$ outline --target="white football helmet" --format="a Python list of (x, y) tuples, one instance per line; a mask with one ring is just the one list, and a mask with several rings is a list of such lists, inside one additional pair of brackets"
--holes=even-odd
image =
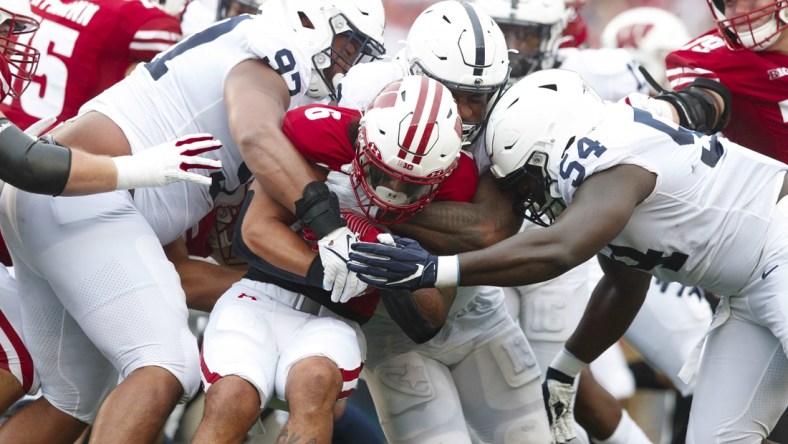
[(766, 49), (778, 40), (780, 34), (788, 25), (788, 0), (776, 0), (769, 5), (733, 16), (726, 16), (725, 0), (707, 0), (719, 32), (731, 50), (742, 50), (747, 49), (758, 51)]
[(410, 74), (423, 74), (439, 81), (452, 90), (482, 95), (485, 102), (481, 119), (476, 121), (463, 120), (463, 137), (466, 144), (472, 143), (483, 127), (488, 112), (505, 87), (509, 75), (508, 56), (505, 38), (495, 21), (478, 6), (464, 1), (444, 0), (429, 7), (417, 17), (408, 33), (404, 49)]
[(556, 53), (569, 17), (564, 0), (480, 0), (476, 2), (485, 9), (501, 28), (505, 36), (508, 47), (518, 52), (509, 52), (509, 57), (511, 69), (511, 78), (516, 80), (536, 70), (553, 68), (556, 64)]
[(640, 7), (627, 10), (614, 17), (606, 26), (601, 35), (601, 46), (608, 48), (623, 48), (629, 50), (636, 61), (645, 68), (658, 83), (664, 88), (669, 88), (669, 83), (666, 76), (665, 57), (671, 52), (678, 49), (688, 42), (691, 38), (683, 22), (672, 13), (661, 8), (651, 7)]
[(38, 21), (33, 18), (29, 0), (4, 0), (0, 6), (0, 54), (2, 58), (0, 62), (0, 101), (7, 95), (18, 97), (27, 87), (37, 67), (40, 55), (39, 51), (30, 45), (18, 42), (18, 35), (36, 32), (39, 26)]
[(462, 123), (450, 91), (439, 82), (426, 76), (409, 75), (386, 86), (372, 101), (360, 121), (356, 152), (351, 171), (351, 182), (359, 205), (364, 214), (375, 222), (386, 225), (400, 223), (424, 209), (435, 196), (441, 183), (457, 166), (462, 144), (461, 129)]
[[(383, 32), (385, 24), (384, 10), (381, 0), (264, 0), (258, 13), (271, 16), (273, 20), (283, 21), (292, 27), (296, 32), (300, 42), (312, 58), (313, 68), (307, 95), (313, 98), (320, 99), (330, 96), (334, 99), (335, 88), (348, 69), (361, 61), (365, 57), (378, 58), (385, 53), (383, 42)], [(352, 59), (347, 59), (342, 55), (344, 51), (336, 51), (331, 47), (337, 34), (344, 34), (348, 36), (346, 47), (350, 44), (356, 45), (358, 49)], [(328, 70), (336, 63), (342, 68), (343, 73), (327, 78)]]
[(508, 89), (501, 98), (491, 114), (486, 133), (486, 147), (492, 163), (491, 172), (503, 187), (516, 189), (519, 195), (515, 204), (515, 211), (534, 223), (544, 226), (550, 225), (565, 207), (557, 186), (560, 169), (559, 165), (564, 152), (593, 130), (601, 119), (604, 103), (594, 90), (576, 72), (560, 69), (550, 69), (536, 72), (525, 77)]

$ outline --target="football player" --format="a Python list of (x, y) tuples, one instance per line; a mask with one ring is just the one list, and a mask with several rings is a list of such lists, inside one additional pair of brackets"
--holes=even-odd
[[(252, 186), (234, 236), (236, 252), (252, 266), (248, 273), (219, 299), (210, 316), (203, 345), (203, 380), (206, 391), (206, 411), (194, 442), (239, 441), (260, 415), (260, 409), (276, 398), (288, 402), (290, 415), (279, 437), (296, 436), (317, 442), (331, 441), (332, 412), (335, 402), (348, 396), (356, 386), (367, 349), (358, 324), (368, 321), (381, 297), (377, 292), (368, 295), (363, 283), (352, 299), (335, 299), (322, 288), (325, 262), (310, 244), (323, 242), (305, 226), (295, 231), (290, 228), (297, 220), (292, 211), (276, 203), (256, 181)], [(316, 104), (288, 112), (283, 129), (324, 181), (313, 192), (331, 196), (329, 211), (364, 238), (374, 242), (382, 231), (369, 222), (392, 224), (412, 216), (435, 199), (469, 200), (477, 178), (471, 158), (461, 154), (460, 120), (454, 102), (445, 87), (427, 77), (411, 76), (386, 86), (361, 117), (358, 111)], [(414, 336), (429, 335), (443, 323), (416, 322), (416, 295), (395, 295), (384, 296), (384, 304), (400, 308), (402, 325)], [(341, 215), (340, 210), (357, 212)]]
[[(637, 7), (628, 9), (614, 17), (605, 27), (600, 37), (601, 46), (605, 48), (624, 48), (631, 52), (637, 62), (646, 69), (662, 89), (671, 87), (665, 74), (665, 57), (671, 52), (680, 48), (690, 40), (690, 36), (683, 22), (674, 14), (664, 9), (656, 7)], [(662, 91), (651, 91), (655, 94)]]
[(691, 91), (694, 85), (704, 82), (720, 83), (729, 89), (732, 101), (721, 110), (729, 116), (729, 124), (718, 128), (728, 138), (768, 156), (784, 162), (788, 161), (788, 3), (781, 0), (733, 1), (707, 0), (717, 27), (703, 34), (666, 57), (667, 75), (672, 87), (679, 91)]
[[(469, 428), (487, 441), (503, 439), (494, 432), (495, 427), (514, 430), (519, 423), (541, 424), (540, 412), (532, 411), (533, 416), (523, 415), (522, 407), (537, 405), (541, 397), (529, 389), (539, 376), (530, 347), (524, 337), (503, 320), (492, 329), (492, 319), (506, 319), (501, 292), (497, 289), (470, 287), (460, 289), (458, 299), (452, 306), (445, 335), (421, 345), (412, 344), (386, 316), (374, 316), (364, 328), (370, 348), (365, 373), (388, 439), (395, 443), (409, 436), (436, 440), (466, 437)], [(443, 1), (430, 6), (419, 15), (408, 32), (405, 48), (390, 62), (376, 62), (354, 67), (342, 83), (340, 104), (363, 106), (382, 79), (397, 78), (408, 72), (424, 73), (449, 87), (458, 103), (465, 130), (465, 149), (473, 155), (481, 175), (479, 185), (472, 202), (436, 202), (405, 223), (392, 226), (392, 230), (416, 237), (436, 251), (454, 252), (477, 248), (515, 233), (521, 222), (509, 210), (489, 171), (489, 160), (484, 149), (482, 133), (487, 114), (508, 79), (508, 57), (502, 31), (477, 3)], [(512, 409), (494, 414), (490, 403), (472, 404), (470, 391), (478, 387), (491, 392), (512, 391)], [(391, 364), (401, 369), (412, 368), (430, 376), (424, 380), (424, 390), (436, 395), (426, 397), (391, 378), (387, 370)], [(508, 360), (503, 358), (489, 367), (475, 370), (474, 362), (502, 342), (519, 344)], [(535, 427), (531, 436), (512, 435), (509, 439), (539, 442), (548, 439), (542, 427)], [(445, 370), (456, 365), (468, 369), (467, 373), (451, 375)], [(465, 415), (446, 415), (447, 411), (461, 409)], [(396, 347), (387, 347), (388, 341), (396, 341)], [(448, 350), (464, 350), (452, 355)], [(480, 383), (476, 375), (484, 372)]]
[[(21, 316), (15, 280), (5, 267), (0, 272), (0, 287), (0, 320), (2, 356), (0, 363), (0, 411), (4, 412), (25, 393), (33, 394), (39, 390), (38, 378), (29, 353), (22, 339)], [(64, 179), (72, 185), (79, 180), (79, 175), (68, 175), (69, 159), (72, 165), (77, 165), (84, 161), (96, 161), (89, 166), (98, 170), (90, 173), (91, 178), (98, 177), (102, 168), (114, 176), (115, 166), (109, 158), (76, 154), (71, 160), (66, 156), (58, 156), (64, 148), (53, 145), (38, 143), (23, 134), (7, 120), (0, 119), (6, 132), (2, 151), (6, 153), (4, 179), (9, 180), (15, 185), (36, 187), (35, 181), (46, 187), (46, 183), (51, 180), (52, 168), (48, 163), (62, 161)], [(29, 0), (11, 0), (0, 7), (0, 96), (0, 100), (9, 97), (19, 98), (36, 70), (40, 55), (36, 49), (19, 41), (19, 36), (29, 36), (37, 31), (39, 22), (32, 18)], [(171, 166), (178, 171), (182, 171), (179, 166), (185, 159), (177, 155), (180, 151), (198, 147), (187, 146), (179, 149), (173, 161), (178, 160)], [(115, 190), (115, 177), (109, 176), (102, 185), (105, 191)], [(3, 243), (3, 265), (12, 265)], [(190, 180), (206, 180), (204, 176), (193, 175)], [(57, 193), (57, 189), (39, 190)], [(47, 163), (39, 163), (46, 158), (51, 158)], [(27, 150), (27, 156), (18, 154)], [(8, 140), (9, 135), (15, 136)]]
[[(386, 288), (409, 289), (473, 284), (520, 285), (554, 278), (597, 254), (605, 274), (594, 291), (579, 326), (548, 369), (545, 385), (554, 434), (559, 443), (570, 439), (574, 379), (581, 370), (624, 333), (642, 304), (652, 277), (702, 287), (724, 296), (708, 332), (697, 379), (686, 442), (756, 442), (766, 438), (788, 404), (788, 331), (786, 327), (788, 271), (783, 265), (788, 259), (788, 177), (788, 165), (760, 155), (720, 136), (702, 136), (643, 110), (601, 101), (584, 80), (570, 71), (552, 70), (531, 74), (507, 91), (490, 117), (487, 142), (498, 178), (521, 191), (519, 206), (527, 218), (546, 227), (525, 232), (489, 248), (453, 256), (432, 256), (411, 240), (396, 239), (397, 247), (362, 242), (354, 245), (349, 267), (369, 283)], [(687, 381), (695, 374), (697, 361), (690, 359), (680, 374)]]

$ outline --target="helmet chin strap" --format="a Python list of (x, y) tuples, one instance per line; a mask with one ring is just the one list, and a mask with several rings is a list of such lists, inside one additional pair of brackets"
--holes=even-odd
[[(761, 51), (766, 49), (778, 40), (780, 34), (776, 32), (778, 27), (778, 18), (773, 14), (771, 20), (756, 28), (749, 32), (742, 32), (738, 33), (740, 39), (742, 44), (754, 51)], [(771, 37), (765, 37), (773, 33)]]
[(337, 73), (332, 77), (331, 81), (333, 86), (333, 90), (336, 91), (338, 87), (341, 80), (345, 77), (345, 73)]

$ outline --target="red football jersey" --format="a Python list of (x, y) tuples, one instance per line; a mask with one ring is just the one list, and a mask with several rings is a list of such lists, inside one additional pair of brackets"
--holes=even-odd
[(731, 140), (775, 159), (788, 163), (788, 55), (770, 51), (731, 51), (714, 29), (695, 39), (680, 49), (666, 56), (667, 74), (673, 88), (678, 90), (687, 86), (696, 78), (702, 77), (719, 81), (732, 92), (731, 121), (722, 133)]
[[(354, 157), (355, 145), (350, 140), (348, 133), (350, 126), (360, 119), (361, 114), (358, 110), (324, 105), (309, 105), (289, 111), (284, 118), (283, 131), (303, 156), (311, 162), (326, 165), (330, 170), (339, 171), (342, 165), (351, 163)], [(478, 183), (478, 173), (474, 161), (467, 153), (463, 152), (456, 169), (440, 185), (435, 200), (470, 202), (475, 194)]]
[[(19, 126), (25, 128), (44, 117), (56, 116), (61, 121), (74, 116), (82, 104), (125, 77), (127, 71), (132, 64), (152, 59), (155, 55), (181, 39), (181, 29), (178, 19), (166, 13), (151, 0), (31, 0), (32, 12), (41, 23), (30, 44), (42, 52), (37, 71), (24, 95), (8, 104), (8, 99), (0, 106), (0, 110)], [(20, 39), (31, 38), (23, 34)]]
[[(283, 131), (303, 156), (310, 162), (325, 165), (331, 170), (340, 171), (341, 167), (352, 162), (355, 151), (355, 145), (350, 139), (349, 130), (361, 117), (361, 113), (357, 110), (324, 105), (310, 105), (292, 110), (287, 113), (284, 120)], [(463, 152), (456, 169), (440, 185), (435, 200), (470, 202), (475, 194), (478, 183), (478, 172), (474, 161), (468, 154)], [(353, 312), (364, 317), (372, 316), (381, 296), (376, 290), (364, 296), (353, 298), (343, 305)]]

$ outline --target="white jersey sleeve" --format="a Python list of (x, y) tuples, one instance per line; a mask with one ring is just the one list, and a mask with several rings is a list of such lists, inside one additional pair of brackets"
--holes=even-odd
[(571, 48), (559, 49), (558, 57), (560, 61), (560, 68), (576, 72), (591, 85), (594, 89), (604, 100), (617, 101), (632, 93), (649, 94), (649, 87), (643, 75), (639, 70), (639, 65), (633, 58), (629, 51), (619, 48), (585, 49)]
[(337, 106), (364, 111), (374, 97), (388, 84), (404, 77), (405, 71), (397, 59), (390, 61), (377, 61), (355, 65), (348, 72), (340, 82), (337, 88), (338, 94)]
[(197, 223), (223, 196), (231, 194), (253, 177), (230, 133), (224, 96), (224, 85), (229, 72), (242, 61), (253, 59), (262, 60), (279, 74), (290, 91), (290, 109), (300, 106), (310, 82), (311, 63), (292, 31), (263, 16), (242, 15), (225, 20), (198, 31), (159, 55), (149, 63), (140, 65), (126, 78), (84, 105), (79, 112), (98, 111), (112, 119), (124, 132), (134, 153), (190, 133), (209, 133), (222, 142), (222, 149), (204, 153), (203, 157), (222, 160), (222, 171), (194, 170), (216, 178), (209, 190), (199, 184), (175, 184), (160, 188), (139, 189), (135, 194), (135, 201), (164, 244), (171, 242)]
[(649, 272), (664, 281), (700, 286), (720, 294), (732, 294), (738, 292), (756, 276), (760, 257), (766, 241), (766, 229), (772, 217), (780, 188), (788, 166), (754, 152), (721, 137), (703, 135), (680, 127), (671, 122), (656, 118), (648, 112), (623, 105), (609, 103), (606, 107), (602, 120), (595, 130), (577, 141), (565, 151), (559, 166), (558, 186), (565, 203), (570, 204), (577, 188), (588, 176), (620, 164), (637, 165), (657, 175), (655, 188), (650, 196), (638, 205), (626, 227), (601, 253), (626, 265)]

